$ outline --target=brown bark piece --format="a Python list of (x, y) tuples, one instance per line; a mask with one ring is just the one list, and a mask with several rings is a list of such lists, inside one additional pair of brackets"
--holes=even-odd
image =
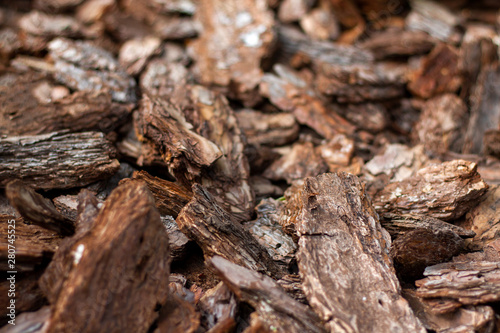
[(288, 23), (300, 20), (303, 16), (307, 14), (314, 3), (314, 1), (308, 0), (284, 0), (281, 4), (278, 11), (278, 17), (281, 22)]
[(280, 208), (279, 202), (270, 198), (262, 201), (256, 208), (258, 216), (256, 220), (245, 223), (244, 226), (259, 242), (263, 247), (267, 249), (273, 260), (282, 266), (288, 268), (297, 248), (297, 247), (292, 238), (283, 232), (282, 228), (278, 221)]
[(339, 38), (340, 34), (340, 29), (337, 17), (333, 11), (331, 4), (328, 0), (320, 1), (319, 7), (313, 9), (306, 14), (300, 17), (300, 25), (306, 34), (314, 39), (321, 40), (335, 40)]
[(29, 186), (22, 181), (18, 180), (15, 180), (8, 183), (6, 187), (6, 195), (10, 203), (25, 219), (42, 227), (63, 235), (70, 235), (74, 233), (75, 227), (74, 222), (70, 220), (57, 211), (57, 210), (50, 200), (37, 193)]
[(211, 333), (220, 332), (220, 333), (229, 331), (236, 326), (236, 317), (238, 309), (238, 303), (234, 294), (222, 281), (215, 287), (208, 290), (203, 296), (198, 303), (198, 307), (202, 313), (202, 321), (204, 328), (208, 330)]
[(196, 61), (196, 66), (202, 84), (224, 87), (230, 95), (242, 100), (250, 106), (256, 103), (257, 89), (262, 73), (260, 66), (262, 59), (270, 55), (271, 48), (275, 42), (276, 36), (273, 26), (274, 22), (272, 13), (268, 8), (265, 0), (252, 1), (248, 0), (234, 0), (228, 1), (214, 0), (200, 2), (196, 16), (203, 26), (203, 31), (200, 36), (192, 45), (192, 55)]
[(291, 151), (276, 161), (267, 169), (265, 171), (263, 175), (268, 178), (274, 180), (285, 180), (289, 183), (306, 177), (315, 176), (325, 172), (328, 170), (328, 166), (322, 158), (320, 154), (317, 153), (312, 143), (308, 142), (303, 144), (294, 144)]
[(140, 73), (144, 68), (151, 57), (160, 53), (161, 41), (158, 37), (148, 36), (140, 39), (130, 40), (124, 43), (121, 47), (118, 60), (123, 67), (124, 67), (128, 74), (134, 76)]
[(196, 310), (193, 304), (181, 298), (174, 294), (175, 295), (169, 295), (167, 302), (162, 307), (160, 311), (160, 316), (158, 322), (158, 328), (153, 332), (158, 333), (192, 333), (196, 332), (200, 324), (200, 315)]
[(447, 307), (448, 304), (458, 303), (458, 306), (465, 305), (475, 305), (496, 302), (500, 299), (500, 263), (496, 262), (490, 262), (482, 261), (478, 262), (457, 262), (440, 264), (426, 268), (425, 273), (426, 279), (416, 281), (417, 290), (416, 295), (423, 298), (427, 301), (435, 303), (428, 304), (433, 307), (432, 311), (438, 313), (446, 313), (453, 309), (453, 307)]
[[(33, 271), (37, 266), (50, 259), (57, 248), (61, 240), (60, 235), (35, 225), (25, 223), (23, 219), (7, 215), (0, 215), (0, 269), (3, 271), (9, 271), (8, 263), (9, 245), (14, 245), (16, 250), (15, 257), (15, 263), (16, 271), (21, 272)], [(7, 237), (13, 233), (9, 230), (15, 230), (15, 239)], [(7, 223), (12, 220), (16, 223)], [(14, 239), (13, 243), (7, 240)]]
[[(133, 104), (125, 104), (113, 102), (111, 96), (105, 91), (81, 91), (70, 94), (68, 89), (55, 83), (45, 75), (32, 71), (28, 71), (21, 74), (6, 74), (0, 77), (0, 133), (10, 135), (33, 135), (68, 129), (75, 131), (96, 130), (106, 132), (114, 130), (124, 122), (133, 108)], [(35, 122), (33, 118), (34, 113), (38, 114)]]
[(173, 62), (166, 59), (153, 59), (148, 64), (146, 68), (143, 72), (140, 78), (140, 86), (142, 91), (146, 92), (151, 96), (162, 96), (164, 97), (175, 96), (175, 92), (179, 89), (183, 90), (188, 80), (188, 75), (189, 73), (185, 66), (181, 63)]
[(456, 26), (459, 25), (460, 21), (459, 17), (455, 15), (447, 8), (438, 2), (426, 0), (412, 0), (410, 2), (412, 10), (405, 20), (407, 30), (418, 30), (423, 31), (436, 38), (446, 42), (452, 42), (459, 38), (457, 35)]
[(4, 186), (11, 180), (16, 178), (21, 179), (29, 185), (37, 189), (71, 188), (87, 185), (98, 180), (112, 176), (119, 168), (119, 162), (114, 158), (114, 149), (102, 133), (94, 132), (88, 132), (69, 134), (53, 132), (48, 134), (29, 136), (8, 137), (0, 140), (0, 158), (2, 162), (0, 169), (0, 186)]
[(249, 303), (255, 308), (262, 323), (267, 329), (276, 332), (326, 332), (321, 322), (314, 312), (302, 304), (294, 300), (290, 297), (270, 278), (248, 269), (237, 265), (219, 256), (215, 256), (210, 260), (210, 264), (217, 270), (223, 280), (228, 286), (237, 296), (241, 300)]
[(474, 86), (481, 71), (485, 68), (498, 62), (499, 58), (496, 44), (495, 46), (494, 40), (497, 36), (494, 29), (486, 25), (478, 24), (472, 24), (467, 26), (466, 32), (463, 38), (460, 51), (460, 67), (463, 73), (464, 79), (461, 96), (469, 96), (471, 92), (471, 88)]
[(445, 94), (428, 100), (423, 106), (419, 120), (415, 125), (415, 141), (422, 143), (427, 152), (431, 151), (440, 154), (450, 151), (460, 153), (462, 149), (464, 139), (463, 130), (466, 126), (468, 119), (468, 110), (466, 105), (460, 98), (453, 94)]
[(477, 164), (463, 160), (455, 160), (431, 165), (418, 171), (417, 175), (388, 185), (373, 198), (374, 206), (378, 213), (385, 213), (390, 212), (404, 214), (408, 213), (415, 214), (420, 214), (440, 219), (444, 221), (451, 221), (460, 217), (474, 207), (489, 187), (481, 178), (477, 171)]
[(172, 216), (166, 215), (168, 216), (162, 216), (161, 219), (164, 226), (168, 235), (170, 252), (172, 260), (174, 262), (184, 258), (188, 246), (189, 240), (180, 230), (175, 220)]
[(73, 38), (81, 36), (83, 27), (81, 25), (76, 19), (70, 16), (60, 15), (50, 15), (34, 10), (22, 16), (19, 20), (19, 25), (20, 29), (29, 34), (50, 38), (57, 37), (68, 37)]
[(426, 33), (421, 31), (402, 31), (395, 29), (391, 29), (386, 31), (374, 34), (368, 39), (359, 44), (360, 47), (370, 50), (378, 60), (394, 57), (411, 56), (419, 54), (424, 54), (430, 51), (436, 43), (436, 40), (434, 39)]
[(454, 256), (458, 255), (463, 249), (465, 245), (464, 240), (454, 232), (450, 230), (434, 230), (419, 228), (408, 232), (396, 238), (393, 242), (391, 247), (390, 254), (397, 272), (402, 278), (409, 279), (421, 278), (426, 267), (448, 261)]
[(318, 90), (322, 93), (333, 98), (340, 103), (360, 103), (370, 101), (382, 101), (402, 97), (404, 93), (404, 84), (406, 79), (401, 71), (391, 69), (383, 64), (356, 64), (350, 65), (334, 64), (319, 61), (316, 66), (316, 70), (317, 74), (315, 84)]
[(34, 7), (40, 10), (48, 12), (59, 12), (73, 8), (83, 2), (83, 0), (35, 0), (33, 6), (34, 4)]
[(298, 137), (299, 127), (293, 115), (285, 112), (272, 114), (265, 113), (250, 109), (245, 109), (234, 112), (241, 129), (244, 133), (249, 144), (257, 146), (263, 145), (274, 146), (280, 146), (288, 144), (292, 142)]
[(103, 204), (97, 199), (93, 193), (83, 188), (78, 195), (77, 217), (76, 222), (76, 234), (83, 234), (91, 230)]
[(355, 145), (354, 144), (354, 140), (351, 139), (342, 134), (340, 134), (325, 143), (321, 145), (316, 147), (316, 150), (327, 164), (331, 172), (336, 169), (340, 167), (345, 167), (350, 165), (354, 152)]
[(466, 214), (466, 222), (470, 229), (476, 233), (476, 235), (472, 241), (472, 247), (475, 249), (479, 249), (491, 242), (495, 241), (500, 233), (500, 186), (492, 186), (486, 193), (482, 202)]
[(131, 179), (137, 179), (145, 181), (145, 182), (155, 198), (156, 206), (162, 215), (170, 215), (175, 218), (181, 210), (192, 198), (191, 190), (184, 187), (176, 183), (152, 176), (145, 171), (135, 171)]
[(53, 199), (54, 205), (59, 212), (68, 219), (72, 221), (76, 221), (77, 215), (78, 202), (77, 195), (61, 195)]
[(428, 304), (415, 295), (415, 291), (407, 289), (403, 291), (404, 296), (409, 302), (414, 312), (428, 330), (432, 330), (439, 333), (454, 332), (461, 333), (471, 332), (494, 333), (494, 325), (495, 311), (489, 306), (469, 306), (463, 307), (452, 313), (446, 314), (437, 314), (432, 312)]
[(183, 208), (176, 220), (181, 231), (185, 233), (189, 238), (195, 241), (203, 250), (206, 257), (217, 255), (222, 256), (238, 264), (253, 270), (261, 272), (276, 277), (283, 275), (282, 271), (272, 259), (265, 248), (261, 246), (251, 233), (242, 227), (235, 216), (226, 211), (217, 203), (215, 198), (202, 186), (196, 184), (192, 186), (194, 195), (190, 203)]
[(72, 41), (68, 39), (60, 38), (56, 38), (49, 43), (49, 53), (54, 62), (54, 78), (71, 88), (76, 90), (83, 91), (95, 90), (96, 91), (104, 90), (110, 93), (113, 101), (121, 103), (136, 103), (135, 81), (122, 70), (120, 68), (118, 61), (108, 52), (87, 42), (81, 41)]
[(156, 307), (166, 302), (168, 291), (169, 259), (168, 239), (161, 223), (159, 214), (154, 205), (154, 200), (145, 184), (137, 180), (121, 185), (108, 197), (91, 230), (84, 234), (75, 236), (59, 249), (40, 281), (43, 290), (52, 305), (52, 318), (47, 332), (94, 332), (98, 331), (117, 332), (129, 331), (146, 332), (157, 317)]
[(272, 103), (284, 111), (292, 111), (298, 123), (309, 126), (322, 136), (329, 139), (340, 133), (347, 134), (352, 134), (356, 128), (337, 113), (335, 106), (329, 104), (322, 98), (314, 93), (309, 83), (298, 73), (282, 65), (278, 64), (273, 67), (277, 75), (269, 74), (265, 74), (260, 85), (260, 91), (262, 95), (270, 99)]
[(304, 290), (308, 300), (313, 308), (327, 324), (331, 332), (366, 332), (370, 331), (387, 332), (394, 330), (417, 332), (425, 332), (419, 321), (414, 316), (408, 304), (400, 295), (401, 289), (389, 256), (390, 236), (381, 226), (376, 213), (369, 202), (357, 177), (344, 173), (320, 175), (314, 178), (307, 178), (298, 195), (300, 204), (287, 203), (288, 209), (297, 215), (297, 227), (300, 237), (297, 256), (300, 274), (303, 279)]
[(448, 92), (452, 93), (456, 92), (463, 82), (459, 65), (459, 54), (457, 49), (447, 44), (441, 43), (436, 46), (432, 51), (424, 60), (419, 70), (411, 80), (407, 88), (415, 95), (425, 99), (444, 93)]
[(463, 150), (464, 153), (474, 153), (476, 154), (483, 153), (483, 144), (484, 136), (487, 130), (492, 129), (498, 130), (500, 127), (500, 95), (498, 91), (498, 85), (500, 81), (500, 65), (497, 64), (493, 66), (487, 66), (480, 74), (477, 80), (476, 84), (473, 88), (471, 98), (471, 111), (470, 120), (466, 131), (465, 142)]
[(142, 99), (141, 114), (136, 125), (141, 135), (155, 142), (164, 156), (171, 172), (178, 181), (185, 186), (189, 186), (197, 181), (207, 187), (213, 194), (223, 198), (222, 203), (227, 210), (237, 215), (242, 221), (250, 218), (254, 203), (254, 195), (249, 185), (249, 166), (244, 151), (245, 145), (242, 132), (238, 125), (236, 118), (225, 97), (200, 86), (186, 86), (188, 91), (183, 93), (185, 97), (174, 105), (172, 101), (159, 98), (150, 98), (146, 96)]
[(416, 229), (426, 229), (435, 232), (444, 232), (451, 231), (463, 238), (472, 238), (477, 234), (472, 230), (466, 229), (456, 225), (439, 220), (435, 218), (423, 215), (405, 214), (394, 214), (388, 213), (381, 216), (381, 225), (390, 233), (392, 237), (397, 237), (405, 235), (407, 233)]
[(491, 130), (487, 130), (484, 134), (483, 141), (483, 150), (485, 155), (493, 156), (500, 159), (500, 130), (490, 129)]

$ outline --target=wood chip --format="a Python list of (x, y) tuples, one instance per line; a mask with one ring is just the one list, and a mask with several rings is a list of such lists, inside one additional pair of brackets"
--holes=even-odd
[(319, 318), (309, 309), (304, 305), (294, 300), (290, 297), (270, 278), (248, 269), (237, 265), (219, 256), (216, 256), (210, 259), (210, 264), (220, 275), (223, 280), (228, 286), (237, 296), (242, 301), (250, 303), (256, 310), (260, 320), (265, 329), (276, 332), (326, 332)]
[[(428, 276), (425, 279), (416, 281), (417, 289), (416, 295), (429, 301), (434, 313), (447, 313), (462, 305), (475, 305), (496, 302), (500, 299), (500, 263), (483, 261), (479, 262), (446, 263), (433, 266), (426, 268), (424, 275)], [(458, 306), (453, 304), (458, 302)]]
[[(380, 225), (377, 215), (371, 206), (358, 179), (354, 176), (343, 173), (321, 175), (314, 178), (307, 178), (299, 192), (298, 203), (287, 202), (288, 210), (297, 215), (297, 227), (300, 237), (297, 256), (300, 274), (303, 279), (304, 291), (311, 306), (327, 324), (327, 328), (333, 332), (361, 332), (374, 331), (387, 332), (398, 329), (402, 331), (425, 332), (419, 321), (414, 316), (408, 304), (400, 295), (401, 289), (389, 256), (390, 236)], [(359, 274), (359, 272), (371, 272), (366, 274)]]
[(21, 179), (29, 185), (37, 189), (69, 188), (87, 185), (98, 180), (112, 176), (119, 168), (119, 162), (112, 157), (116, 154), (110, 143), (101, 132), (87, 132), (70, 134), (53, 132), (48, 134), (29, 136), (8, 137), (0, 140), (0, 157), (3, 161), (0, 170), (0, 186), (4, 187), (9, 181), (16, 178)]
[(193, 198), (188, 205), (183, 208), (176, 220), (181, 230), (191, 239), (195, 241), (203, 250), (206, 257), (218, 255), (250, 269), (274, 276), (279, 276), (284, 275), (282, 271), (272, 259), (265, 248), (260, 245), (250, 232), (243, 228), (236, 218), (231, 214), (223, 210), (216, 200), (206, 189), (199, 185), (193, 185)]
[(203, 26), (203, 32), (197, 40), (191, 45), (192, 55), (196, 61), (196, 67), (202, 83), (209, 85), (215, 85), (225, 88), (229, 94), (242, 100), (249, 106), (254, 105), (256, 101), (258, 85), (262, 74), (260, 63), (262, 59), (269, 56), (277, 35), (272, 27), (274, 23), (272, 12), (268, 8), (265, 0), (252, 1), (248, 0), (233, 0), (229, 2), (220, 0), (208, 0), (200, 3), (196, 16)]
[(461, 152), (464, 140), (463, 131), (467, 124), (468, 118), (468, 109), (464, 102), (458, 97), (452, 94), (444, 94), (428, 100), (423, 106), (419, 120), (415, 125), (415, 135), (416, 141), (423, 144), (427, 152), (434, 152), (437, 154), (442, 154), (448, 151)]
[(455, 220), (463, 215), (478, 203), (478, 199), (484, 195), (488, 187), (477, 172), (477, 163), (461, 160), (453, 161), (431, 165), (418, 171), (417, 175), (388, 185), (374, 197), (373, 202), (375, 208), (380, 214), (385, 212), (420, 214), (448, 221)]
[[(99, 330), (114, 331), (146, 331), (158, 316), (156, 306), (166, 303), (168, 291), (169, 259), (168, 239), (161, 223), (159, 214), (154, 206), (154, 200), (146, 186), (140, 180), (121, 185), (109, 196), (90, 231), (68, 240), (64, 247), (60, 247), (51, 263), (40, 280), (41, 286), (51, 304), (52, 314), (48, 332), (63, 331), (94, 332)], [(124, 256), (132, 248), (133, 256)]]
[(6, 195), (11, 205), (27, 220), (47, 229), (63, 235), (69, 235), (73, 234), (75, 230), (75, 226), (74, 222), (70, 220), (57, 211), (52, 202), (36, 192), (22, 181), (18, 180), (15, 180), (8, 183), (6, 187)]

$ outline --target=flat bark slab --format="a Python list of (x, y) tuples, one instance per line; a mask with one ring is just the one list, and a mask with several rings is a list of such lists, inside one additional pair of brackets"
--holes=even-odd
[(158, 333), (192, 333), (196, 332), (200, 325), (200, 313), (196, 311), (194, 305), (178, 296), (174, 294), (169, 296), (168, 300), (163, 306), (160, 312), (160, 316), (158, 322), (158, 328), (153, 332)]
[(269, 98), (270, 102), (282, 110), (292, 112), (298, 123), (309, 126), (313, 129), (320, 135), (328, 139), (332, 139), (336, 135), (341, 133), (348, 135), (354, 132), (356, 126), (353, 125), (339, 114), (340, 108), (334, 105), (330, 105), (325, 98), (314, 92), (314, 84), (308, 79), (306, 74), (299, 73), (281, 64), (276, 64), (273, 68), (277, 75), (266, 73), (262, 79), (259, 88), (262, 96)]
[(415, 317), (408, 304), (401, 296), (401, 289), (389, 256), (390, 236), (380, 225), (377, 215), (368, 200), (358, 179), (354, 176), (343, 173), (336, 174), (324, 174), (314, 178), (306, 178), (298, 196), (299, 204), (292, 202), (287, 203), (288, 209), (297, 215), (297, 227), (300, 237), (297, 256), (300, 274), (303, 279), (303, 287), (308, 300), (312, 307), (327, 324), (328, 329), (332, 332), (390, 332), (395, 330), (417, 332), (426, 331)]
[(413, 230), (420, 229), (427, 229), (433, 231), (451, 231), (463, 238), (471, 238), (477, 235), (473, 230), (466, 229), (460, 226), (442, 221), (438, 219), (423, 215), (401, 214), (396, 214), (389, 213), (381, 215), (381, 225), (390, 233), (392, 237), (397, 237), (402, 236)]
[(168, 235), (170, 252), (171, 257), (173, 261), (177, 261), (182, 259), (186, 254), (189, 241), (185, 234), (181, 232), (175, 220), (172, 216), (166, 215), (168, 216), (162, 216), (161, 219), (164, 226)]
[(74, 41), (62, 38), (56, 38), (50, 42), (48, 46), (50, 55), (54, 62), (54, 78), (60, 82), (75, 90), (81, 91), (104, 90), (111, 94), (112, 100), (121, 103), (135, 103), (137, 99), (135, 91), (135, 81), (124, 71), (120, 68), (119, 63), (108, 51), (84, 41)]
[(376, 195), (373, 200), (375, 209), (381, 214), (389, 212), (401, 214), (420, 214), (440, 219), (444, 221), (450, 221), (459, 218), (477, 204), (488, 188), (487, 184), (482, 180), (478, 172), (476, 163), (463, 160), (455, 160), (431, 165), (418, 171), (417, 175), (398, 182), (391, 183)]
[(444, 93), (453, 93), (459, 88), (462, 83), (462, 79), (459, 64), (459, 54), (457, 49), (447, 44), (442, 44), (437, 45), (429, 55), (424, 60), (421, 67), (413, 79), (410, 80), (408, 87), (413, 94), (422, 98), (429, 98)]
[(296, 301), (289, 296), (270, 278), (251, 270), (237, 265), (219, 256), (216, 256), (210, 259), (210, 264), (220, 275), (224, 282), (237, 296), (241, 301), (248, 302), (256, 311), (260, 321), (263, 326), (262, 329), (277, 332), (326, 332), (322, 323), (315, 313), (303, 304)]
[(104, 330), (110, 332), (121, 332), (130, 330), (136, 332), (146, 332), (158, 315), (156, 307), (165, 303), (168, 294), (169, 256), (168, 240), (153, 198), (145, 184), (139, 181), (125, 183), (115, 189), (105, 202), (94, 223), (92, 229), (82, 234), (77, 234), (60, 247), (41, 279), (40, 284), (51, 304), (52, 314), (48, 332), (94, 332)]
[(22, 181), (18, 180), (13, 181), (8, 183), (6, 187), (6, 194), (11, 205), (27, 220), (49, 230), (51, 230), (63, 235), (70, 235), (74, 233), (75, 227), (74, 222), (65, 217), (57, 210), (52, 202), (36, 192)]
[(196, 61), (196, 70), (199, 74), (201, 82), (207, 85), (220, 86), (225, 88), (229, 94), (243, 100), (249, 105), (253, 105), (256, 101), (258, 85), (263, 73), (260, 67), (261, 60), (270, 55), (276, 39), (276, 33), (273, 28), (274, 22), (272, 13), (268, 8), (267, 1), (263, 0), (254, 1), (246, 0), (241, 1), (233, 0), (229, 2), (218, 0), (211, 0), (200, 3), (195, 17), (202, 23), (203, 31), (200, 36), (192, 45), (192, 55)]
[[(106, 132), (114, 130), (126, 120), (134, 105), (114, 102), (108, 92), (99, 90), (95, 91), (78, 91), (71, 94), (68, 88), (59, 85), (47, 75), (32, 71), (28, 71), (24, 73), (8, 73), (0, 77), (0, 103), (1, 107), (0, 116), (0, 134), (9, 135), (33, 135), (69, 129), (76, 132), (96, 130)], [(37, 122), (33, 122), (33, 113), (37, 113)]]
[(192, 187), (194, 196), (189, 204), (185, 206), (179, 214), (176, 220), (181, 231), (185, 233), (189, 238), (195, 241), (203, 250), (206, 257), (210, 257), (214, 255), (219, 255), (237, 264), (259, 272), (273, 276), (280, 277), (284, 273), (272, 259), (266, 249), (253, 237), (251, 233), (240, 224), (235, 216), (224, 210), (212, 195), (202, 186), (196, 184)]
[(278, 221), (279, 220), (280, 202), (270, 198), (262, 201), (256, 208), (258, 216), (256, 220), (245, 223), (244, 226), (259, 242), (262, 246), (266, 248), (274, 261), (286, 268), (290, 265), (292, 259), (294, 259), (297, 246), (291, 237), (285, 233)]
[(423, 31), (427, 33), (431, 36), (440, 40), (450, 42), (457, 40), (461, 36), (457, 36), (457, 25), (459, 25), (460, 21), (459, 17), (450, 11), (448, 8), (441, 4), (433, 1), (425, 0), (412, 0), (410, 2), (412, 10), (406, 18), (405, 22), (407, 30), (412, 30)]
[(4, 188), (11, 179), (21, 179), (35, 189), (47, 189), (81, 187), (101, 179), (111, 177), (119, 168), (119, 163), (114, 157), (115, 151), (111, 144), (102, 133), (95, 132), (69, 133), (53, 133), (31, 136), (13, 136), (0, 139), (0, 158), (2, 162), (0, 168), (0, 186)]
[(426, 33), (421, 31), (410, 31), (404, 30), (393, 29), (378, 33), (372, 35), (372, 36), (358, 45), (361, 47), (370, 50), (374, 55), (377, 60), (394, 57), (409, 56), (426, 53), (432, 49), (436, 43), (436, 39), (433, 38)]
[(462, 99), (455, 95), (451, 94), (444, 94), (428, 100), (423, 106), (419, 120), (415, 125), (415, 141), (423, 144), (426, 150), (440, 154), (450, 151), (461, 153), (464, 142), (463, 129), (467, 126), (468, 118), (468, 109)]
[(495, 328), (495, 313), (492, 307), (483, 305), (475, 306), (465, 306), (458, 309), (452, 313), (443, 314), (433, 313), (429, 305), (421, 298), (415, 295), (415, 290), (405, 289), (403, 292), (404, 296), (409, 302), (415, 313), (427, 329), (435, 331), (439, 333), (454, 332), (478, 332), (493, 333)]
[(15, 220), (15, 232), (16, 238), (14, 243), (16, 251), (15, 265), (18, 272), (28, 272), (34, 270), (45, 261), (50, 260), (62, 239), (57, 233), (49, 231), (36, 225), (26, 223), (23, 219), (8, 215), (1, 214), (0, 217), (0, 234), (2, 238), (0, 240), (0, 257), (1, 261), (0, 268), (4, 271), (8, 271), (8, 238), (9, 233), (8, 220)]
[(463, 305), (474, 305), (497, 302), (500, 298), (500, 263), (496, 262), (479, 261), (479, 262), (469, 261), (471, 262), (457, 262), (440, 264), (433, 266), (427, 268), (424, 273), (427, 277), (424, 279), (416, 281), (417, 290), (416, 295), (425, 299), (432, 307), (432, 311), (438, 313), (448, 313)]

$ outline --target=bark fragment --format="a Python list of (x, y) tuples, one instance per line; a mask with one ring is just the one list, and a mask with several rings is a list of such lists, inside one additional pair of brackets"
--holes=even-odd
[[(154, 201), (147, 187), (142, 182), (136, 181), (121, 185), (109, 196), (90, 231), (68, 240), (64, 247), (60, 247), (40, 281), (43, 290), (52, 305), (52, 315), (48, 332), (74, 331), (83, 332), (92, 332), (104, 330), (111, 332), (119, 332), (131, 330), (139, 332), (146, 331), (157, 317), (156, 307), (166, 302), (168, 290), (169, 258), (168, 239), (161, 223), (159, 214), (154, 206)], [(125, 255), (131, 248), (134, 255)]]
[(219, 205), (214, 197), (202, 186), (195, 184), (192, 189), (194, 195), (190, 203), (183, 208), (176, 220), (181, 230), (191, 239), (195, 241), (203, 250), (206, 257), (217, 255), (224, 257), (231, 261), (250, 269), (274, 276), (279, 276), (284, 275), (282, 271), (272, 259), (265, 248), (260, 245), (250, 232), (243, 228), (234, 215), (226, 211)]
[(417, 289), (416, 295), (425, 299), (433, 309), (431, 310), (436, 313), (447, 313), (463, 305), (475, 305), (495, 302), (500, 300), (500, 286), (498, 282), (500, 278), (500, 263), (494, 262), (481, 261), (479, 262), (457, 262), (440, 264), (428, 267), (425, 271), (426, 279), (416, 281)]
[[(288, 209), (297, 215), (297, 229), (300, 235), (299, 248), (297, 255), (300, 274), (304, 281), (303, 286), (309, 302), (313, 308), (327, 324), (331, 332), (360, 332), (373, 331), (388, 332), (397, 328), (402, 331), (425, 332), (419, 321), (414, 316), (408, 304), (400, 295), (401, 289), (389, 256), (390, 236), (381, 226), (374, 210), (365, 195), (361, 185), (355, 176), (342, 173), (321, 175), (314, 178), (307, 178), (298, 195), (299, 204), (287, 203)], [(356, 272), (367, 272), (360, 275)]]
[(319, 318), (309, 309), (304, 305), (295, 301), (290, 297), (270, 278), (248, 269), (237, 265), (219, 256), (215, 256), (210, 260), (210, 264), (218, 271), (224, 281), (240, 300), (250, 303), (256, 310), (260, 320), (265, 328), (272, 331), (279, 332), (326, 332)]
[(22, 180), (29, 185), (36, 189), (71, 188), (87, 185), (98, 180), (112, 176), (119, 168), (119, 162), (113, 158), (115, 153), (110, 143), (101, 132), (88, 132), (68, 134), (60, 131), (46, 134), (33, 136), (11, 136), (0, 140), (0, 156), (2, 163), (0, 170), (0, 186), (4, 187), (11, 180), (17, 178)]
[(275, 41), (276, 33), (272, 27), (274, 23), (272, 12), (268, 9), (266, 1), (262, 0), (254, 1), (245, 0), (241, 1), (233, 0), (229, 2), (219, 0), (201, 1), (196, 16), (203, 26), (203, 32), (200, 36), (192, 45), (192, 55), (196, 61), (196, 67), (203, 84), (223, 87), (231, 95), (244, 101), (244, 103), (250, 106), (256, 102), (257, 90), (262, 73), (260, 66), (261, 61), (269, 55)]
[(176, 183), (152, 176), (145, 171), (137, 171), (133, 173), (132, 179), (144, 180), (155, 199), (156, 206), (162, 215), (170, 215), (175, 218), (184, 206), (191, 200), (192, 196), (191, 190), (184, 187)]
[(417, 175), (388, 185), (374, 197), (374, 206), (378, 213), (387, 213), (385, 212), (421, 214), (447, 221), (455, 220), (463, 215), (478, 203), (478, 199), (484, 195), (489, 186), (481, 178), (477, 171), (477, 164), (463, 160), (456, 160), (432, 165), (418, 171)]
[(462, 79), (459, 64), (459, 54), (457, 49), (447, 44), (442, 43), (437, 45), (423, 62), (420, 69), (410, 81), (408, 87), (413, 94), (425, 99), (447, 92), (454, 93), (462, 85)]
[(6, 187), (6, 195), (11, 205), (27, 220), (47, 229), (63, 235), (70, 235), (74, 233), (75, 228), (74, 221), (70, 220), (58, 212), (52, 202), (36, 192), (30, 187), (20, 180), (15, 180), (8, 183)]

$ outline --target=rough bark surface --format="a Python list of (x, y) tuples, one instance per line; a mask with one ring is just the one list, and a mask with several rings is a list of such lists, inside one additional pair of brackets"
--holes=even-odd
[(168, 287), (169, 261), (168, 239), (161, 223), (159, 214), (154, 205), (154, 200), (144, 183), (136, 181), (124, 184), (115, 189), (106, 201), (91, 230), (68, 239), (66, 244), (59, 249), (40, 281), (43, 290), (51, 304), (52, 314), (48, 332), (94, 332), (98, 331), (117, 332), (129, 331), (141, 332), (146, 331), (158, 316), (156, 308), (167, 300)]
[(457, 160), (433, 165), (419, 170), (416, 176), (411, 177), (399, 182), (395, 182), (388, 185), (375, 196), (373, 204), (378, 213), (390, 212), (401, 213), (421, 214), (447, 221), (451, 221), (460, 217), (470, 209), (478, 204), (478, 200), (486, 193), (488, 186), (481, 178), (477, 171), (477, 164), (463, 160)]
[(199, 185), (193, 185), (193, 198), (188, 205), (183, 208), (176, 220), (181, 230), (191, 239), (195, 241), (203, 250), (206, 257), (210, 257), (214, 255), (219, 255), (237, 264), (262, 273), (274, 276), (279, 276), (284, 275), (282, 271), (273, 260), (265, 248), (260, 245), (250, 232), (245, 229), (232, 214), (223, 210), (216, 200), (206, 189)]
[(119, 169), (119, 162), (114, 157), (115, 151), (110, 142), (100, 132), (66, 133), (54, 133), (32, 136), (12, 136), (0, 140), (0, 158), (2, 162), (0, 168), (0, 186), (4, 188), (10, 180), (18, 178), (37, 189), (69, 188), (87, 185), (98, 180), (109, 177)]
[(314, 178), (307, 178), (299, 193), (301, 206), (295, 206), (300, 237), (297, 256), (300, 274), (303, 279), (304, 290), (308, 300), (313, 308), (327, 324), (331, 332), (362, 332), (373, 331), (382, 332), (401, 331), (426, 332), (413, 313), (408, 304), (401, 296), (401, 289), (389, 256), (390, 236), (381, 226), (374, 210), (365, 195), (363, 188), (356, 177), (344, 173), (320, 175)]
[(327, 332), (316, 314), (309, 309), (304, 305), (294, 300), (289, 296), (270, 278), (248, 269), (237, 265), (219, 256), (215, 256), (210, 260), (210, 264), (219, 273), (223, 280), (241, 301), (249, 302), (255, 309), (260, 320), (267, 330), (278, 332)]

